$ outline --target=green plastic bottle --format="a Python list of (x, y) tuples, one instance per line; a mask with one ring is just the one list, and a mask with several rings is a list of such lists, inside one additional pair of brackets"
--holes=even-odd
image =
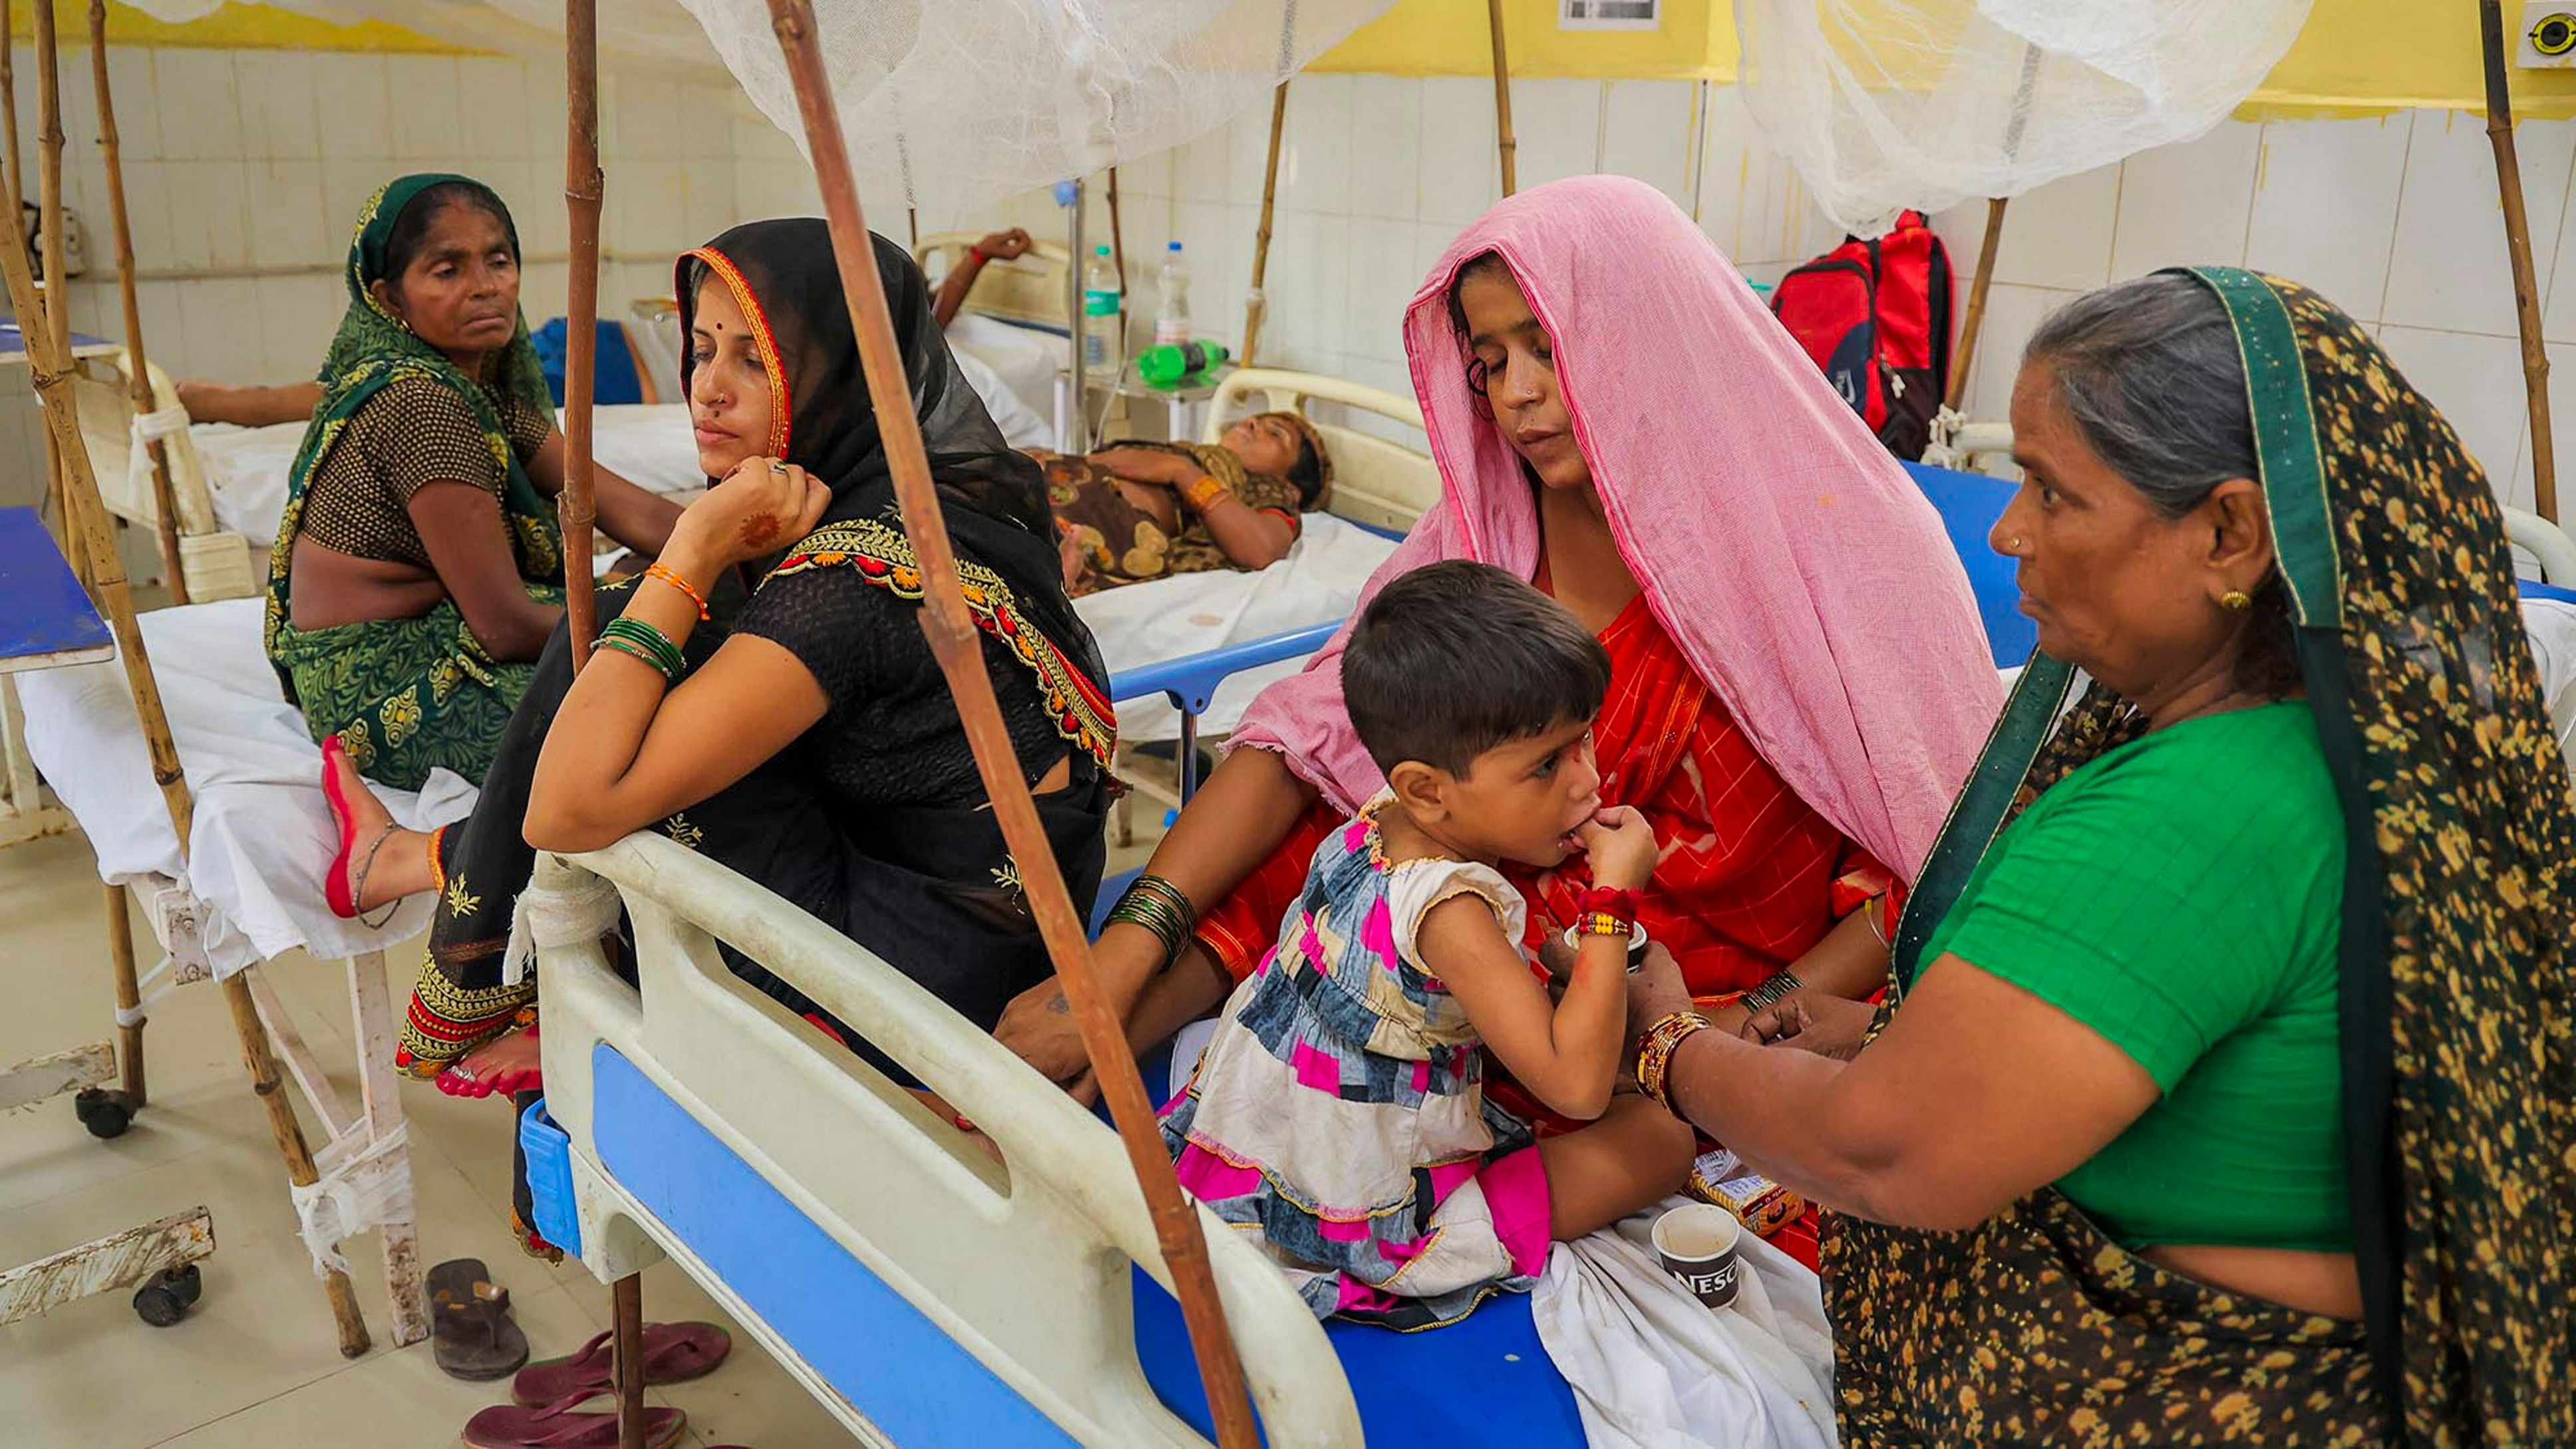
[(1231, 356), (1223, 344), (1209, 339), (1179, 344), (1160, 345), (1148, 348), (1137, 359), (1139, 375), (1147, 385), (1158, 388), (1177, 387), (1193, 376), (1220, 368)]

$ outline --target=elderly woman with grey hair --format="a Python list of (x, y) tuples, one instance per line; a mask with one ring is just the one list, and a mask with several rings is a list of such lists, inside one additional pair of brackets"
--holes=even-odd
[(2576, 859), (2576, 819), (2524, 636), (2497, 501), (2448, 426), (2344, 313), (2298, 286), (2229, 269), (2168, 273), (2087, 295), (2048, 319), (2030, 344), (2011, 404), (2023, 485), (1992, 537), (2014, 559), (2040, 644), (1924, 872), (1896, 933), (1892, 1003), (1874, 1022), (1818, 1000), (1755, 1018), (1741, 1037), (1710, 1029), (1649, 972), (1631, 992), (1640, 1086), (1836, 1217), (1824, 1253), (1846, 1444), (2576, 1443), (2569, 1371), (2576, 1092), (2563, 874)]

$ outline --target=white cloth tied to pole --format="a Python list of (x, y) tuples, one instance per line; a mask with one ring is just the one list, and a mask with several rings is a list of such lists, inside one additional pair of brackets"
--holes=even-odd
[(309, 1253), (316, 1278), (322, 1278), (332, 1271), (349, 1272), (349, 1266), (339, 1247), (344, 1240), (387, 1222), (408, 1221), (414, 1217), (413, 1188), (406, 1154), (407, 1125), (399, 1125), (353, 1152), (348, 1149), (360, 1138), (352, 1136), (333, 1142), (317, 1159), (317, 1179), (313, 1184), (289, 1187), (300, 1235)]
[(184, 407), (175, 405), (159, 410), (135, 414), (132, 419), (128, 465), (129, 475), (139, 485), (134, 491), (157, 516), (158, 496), (151, 483), (153, 472), (151, 445), (185, 434), (190, 427), (190, 418)]
[(1713, 1312), (1664, 1271), (1648, 1235), (1658, 1214), (1687, 1200), (1677, 1197), (1611, 1227), (1552, 1247), (1545, 1274), (1533, 1292), (1533, 1315), (1541, 1341), (1574, 1393), (1590, 1449), (1703, 1449), (1707, 1446), (1778, 1446), (1782, 1449), (1828, 1449), (1837, 1443), (1832, 1392), (1833, 1349), (1816, 1274), (1750, 1232), (1741, 1239), (1741, 1288), (1731, 1307)]
[(514, 985), (526, 980), (538, 950), (560, 949), (597, 941), (617, 928), (622, 917), (622, 901), (614, 886), (602, 878), (581, 874), (573, 887), (549, 890), (532, 882), (517, 898), (502, 966), (502, 982)]

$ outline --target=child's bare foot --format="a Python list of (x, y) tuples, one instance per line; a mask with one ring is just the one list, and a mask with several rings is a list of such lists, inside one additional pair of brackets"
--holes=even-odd
[(351, 918), (433, 887), (425, 834), (399, 828), (385, 805), (368, 786), (336, 737), (326, 740), (324, 784), (341, 843), (326, 880), (326, 895), (334, 911)]
[(435, 1085), (445, 1094), (462, 1097), (509, 1096), (541, 1086), (542, 1052), (537, 1026), (533, 1025), (506, 1034), (467, 1055), (435, 1078)]

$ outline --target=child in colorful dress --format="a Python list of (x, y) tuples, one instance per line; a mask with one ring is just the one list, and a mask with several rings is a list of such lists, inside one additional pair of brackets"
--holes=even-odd
[[(1182, 1183), (1230, 1225), (1261, 1235), (1314, 1310), (1413, 1330), (1456, 1321), (1493, 1291), (1525, 1291), (1543, 1268), (1550, 1242), (1581, 1236), (1681, 1189), (1692, 1163), (1692, 1132), (1642, 1096), (1614, 1091), (1622, 1063), (1634, 901), (1658, 859), (1651, 828), (1633, 808), (1601, 809), (1588, 729), (1609, 683), (1603, 647), (1568, 611), (1506, 571), (1452, 560), (1399, 576), (1367, 607), (1341, 662), (1353, 728), (1387, 777), (1387, 788), (1326, 840), (1269, 956), (1234, 993), (1185, 1093), (1166, 1109), (1163, 1128)], [(1527, 908), (1497, 863), (1551, 866), (1581, 850), (1593, 876), (1560, 1001), (1521, 951)], [(1551, 1110), (1589, 1125), (1542, 1141), (1483, 1093), (1486, 1053)]]

